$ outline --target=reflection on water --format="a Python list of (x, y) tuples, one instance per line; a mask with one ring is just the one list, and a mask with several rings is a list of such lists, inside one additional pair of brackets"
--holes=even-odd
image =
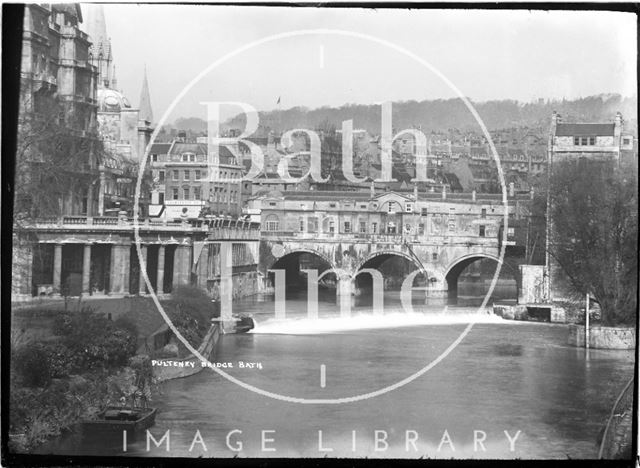
[[(232, 364), (227, 373), (261, 390), (289, 397), (309, 399), (330, 399), (352, 397), (385, 388), (407, 378), (439, 356), (460, 335), (471, 318), (480, 320), (466, 337), (445, 359), (425, 374), (395, 390), (376, 397), (343, 404), (298, 404), (267, 397), (240, 387), (209, 369), (190, 377), (166, 382), (153, 403), (160, 409), (151, 434), (158, 440), (169, 431), (170, 446), (146, 448), (146, 440), (129, 441), (126, 454), (143, 456), (232, 457), (236, 455), (264, 457), (323, 457), (548, 458), (587, 458), (597, 456), (597, 439), (615, 398), (633, 372), (633, 351), (582, 350), (565, 345), (568, 331), (563, 325), (502, 321), (473, 307), (424, 305), (413, 314), (393, 314), (377, 317), (365, 316), (366, 306), (354, 309), (352, 318), (341, 318), (335, 304), (328, 300), (319, 305), (320, 320), (307, 320), (304, 297), (286, 301), (287, 319), (279, 322), (273, 318), (273, 302), (249, 300), (234, 304), (235, 310), (252, 313), (258, 325), (252, 334), (222, 336), (217, 349), (217, 361)], [(122, 440), (82, 439), (77, 435), (60, 439), (44, 448), (44, 452), (122, 454)], [(385, 292), (385, 304), (399, 303), (397, 295)], [(240, 363), (262, 363), (262, 369), (240, 367)]]

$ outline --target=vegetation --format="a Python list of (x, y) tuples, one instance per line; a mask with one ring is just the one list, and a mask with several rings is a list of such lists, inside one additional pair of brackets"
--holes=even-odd
[(634, 324), (636, 317), (636, 305), (638, 281), (637, 272), (638, 201), (637, 180), (637, 167), (620, 167), (614, 162), (587, 161), (583, 159), (578, 161), (569, 161), (555, 164), (551, 180), (551, 197), (550, 201), (552, 225), (549, 253), (563, 269), (575, 291), (583, 296), (588, 293), (593, 295), (601, 306), (603, 323), (607, 325)]
[(57, 337), (54, 341), (43, 342), (27, 339), (21, 334), (13, 334), (11, 345), (10, 410), (10, 441), (12, 450), (29, 451), (49, 438), (59, 434), (81, 419), (95, 417), (100, 408), (106, 405), (122, 403), (132, 399), (136, 393), (148, 388), (151, 374), (150, 365), (144, 357), (134, 356), (137, 346), (137, 329), (126, 317), (112, 321), (86, 307), (82, 311), (60, 312), (53, 324), (53, 331)]
[[(513, 100), (490, 101), (473, 103), (488, 129), (502, 129), (516, 127), (538, 127), (547, 130), (552, 112), (557, 111), (566, 119), (580, 121), (598, 121), (609, 120), (618, 110), (631, 120), (637, 113), (637, 99), (614, 94), (592, 96), (571, 100), (549, 100), (532, 103), (524, 103)], [(435, 100), (397, 102), (393, 104), (393, 126), (398, 129), (420, 126), (426, 132), (456, 129), (463, 131), (478, 131), (478, 124), (460, 99), (439, 99)], [(312, 110), (302, 107), (260, 113), (260, 122), (277, 122), (280, 130), (303, 127), (308, 128), (317, 128), (327, 121), (339, 127), (343, 120), (353, 119), (358, 128), (362, 128), (373, 134), (380, 134), (380, 106), (347, 104), (340, 107), (324, 107)], [(177, 120), (172, 127), (198, 135), (206, 131), (206, 123), (203, 119), (192, 117)], [(226, 128), (245, 128), (245, 116), (241, 114), (224, 123)], [(176, 132), (171, 126), (167, 126), (167, 133)]]
[(199, 346), (207, 331), (211, 325), (211, 319), (220, 316), (219, 312), (206, 292), (196, 286), (177, 286), (172, 292), (172, 298), (167, 301), (167, 312), (173, 324), (178, 330), (182, 336), (194, 346)]

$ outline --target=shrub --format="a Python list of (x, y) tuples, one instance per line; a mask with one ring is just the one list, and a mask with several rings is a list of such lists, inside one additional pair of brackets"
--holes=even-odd
[(11, 361), (15, 371), (22, 380), (25, 386), (32, 387), (38, 387), (45, 386), (49, 381), (51, 377), (49, 363), (46, 352), (42, 346), (33, 344), (20, 347), (16, 349), (12, 352), (12, 357)]
[(77, 369), (84, 370), (102, 368), (120, 365), (125, 365), (128, 359), (135, 354), (137, 347), (137, 327), (129, 319), (123, 318), (119, 319), (114, 322), (88, 308), (84, 309), (78, 312), (66, 312), (61, 314), (56, 318), (55, 329), (57, 334), (61, 335), (62, 342), (75, 357), (74, 365)]
[(78, 370), (81, 364), (76, 354), (65, 345), (59, 342), (47, 344), (44, 348), (46, 352), (51, 378), (60, 378), (69, 376)]

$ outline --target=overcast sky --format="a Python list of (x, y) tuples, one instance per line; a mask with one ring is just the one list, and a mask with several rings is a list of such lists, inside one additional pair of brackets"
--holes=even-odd
[[(391, 42), (414, 53), (435, 67), (466, 95), (477, 101), (501, 99), (571, 98), (609, 92), (634, 95), (636, 88), (636, 18), (632, 14), (608, 12), (574, 12), (395, 10), (239, 7), (186, 5), (109, 4), (104, 6), (108, 34), (111, 38), (119, 86), (134, 105), (138, 104), (143, 70), (146, 63), (155, 120), (159, 119), (174, 99), (192, 79), (213, 62), (244, 45), (271, 35), (295, 30), (334, 29), (366, 34)], [(265, 43), (235, 56), (208, 73), (181, 101), (169, 118), (169, 122), (180, 116), (206, 117), (201, 101), (243, 101), (261, 110), (274, 109), (280, 96), (281, 108), (335, 106), (347, 103), (373, 103), (385, 100), (419, 100), (454, 97), (454, 92), (438, 77), (414, 60), (390, 48), (365, 39), (327, 34), (309, 34)]]

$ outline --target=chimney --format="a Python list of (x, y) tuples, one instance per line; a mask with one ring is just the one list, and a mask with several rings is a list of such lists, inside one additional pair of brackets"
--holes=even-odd
[(476, 202), (476, 192), (475, 188), (472, 192), (472, 201), (475, 202)]
[(373, 198), (375, 197), (375, 187), (374, 182), (375, 181), (371, 180), (370, 187), (370, 197)]
[(515, 195), (515, 186), (514, 182), (510, 182), (509, 187), (509, 195), (510, 197), (514, 197)]
[(614, 132), (614, 136), (619, 138), (622, 134), (624, 121), (621, 113), (617, 111), (615, 119)]

